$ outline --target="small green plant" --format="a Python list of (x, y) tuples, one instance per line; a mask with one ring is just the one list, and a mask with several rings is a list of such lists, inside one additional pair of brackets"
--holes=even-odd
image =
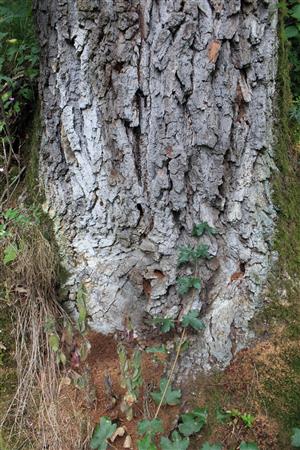
[(217, 230), (209, 225), (206, 221), (193, 226), (192, 235), (196, 237), (200, 237), (204, 235), (204, 234), (211, 235), (215, 235), (217, 234)]
[(162, 333), (167, 333), (173, 329), (174, 327), (175, 329), (175, 323), (174, 319), (168, 318), (153, 318), (151, 321), (152, 324), (159, 326)]
[(109, 418), (104, 416), (105, 417), (101, 417), (99, 424), (96, 426), (91, 440), (90, 445), (93, 450), (106, 450), (108, 445), (108, 440), (113, 434), (116, 430), (117, 429), (117, 425), (112, 423), (110, 419)]
[(293, 447), (300, 448), (300, 428), (293, 428), (293, 432), (291, 440), (291, 444)]
[(164, 437), (162, 437), (160, 441), (160, 445), (162, 450), (187, 450), (189, 446), (189, 439), (188, 437), (184, 438), (176, 431), (175, 430), (172, 434), (171, 439)]
[(208, 412), (206, 408), (197, 408), (192, 411), (188, 413), (183, 414), (180, 418), (181, 422), (178, 427), (181, 434), (187, 437), (199, 432), (207, 422)]
[(182, 317), (182, 319), (181, 326), (185, 328), (190, 327), (197, 331), (204, 330), (205, 326), (203, 322), (199, 317), (199, 311), (197, 310), (190, 310), (187, 314)]
[(180, 277), (177, 279), (178, 291), (181, 296), (188, 294), (188, 293), (191, 289), (195, 289), (200, 290), (201, 288), (201, 282), (199, 278), (198, 277), (188, 276), (182, 276), (184, 277)]
[(194, 263), (195, 262), (199, 259), (208, 259), (210, 258), (208, 245), (201, 244), (194, 248), (193, 248), (189, 246), (185, 246), (180, 248), (180, 250), (178, 258), (178, 264), (179, 266), (190, 263)]
[(155, 444), (152, 439), (151, 435), (147, 434), (142, 439), (137, 441), (138, 450), (157, 450), (157, 448)]
[(222, 423), (229, 421), (233, 419), (237, 419), (241, 420), (244, 425), (248, 428), (252, 427), (255, 420), (254, 416), (248, 413), (242, 413), (239, 411), (235, 409), (231, 410), (224, 410), (220, 409), (218, 410), (217, 411), (217, 420)]
[(171, 405), (169, 406), (181, 404), (180, 403), (181, 399), (181, 390), (177, 389), (173, 390), (171, 386), (169, 385), (168, 384), (168, 379), (164, 378), (160, 381), (159, 391), (153, 392), (150, 394), (153, 400), (158, 404), (167, 405)]
[(121, 373), (121, 385), (123, 389), (126, 389), (126, 392), (123, 398), (121, 405), (121, 411), (125, 414), (128, 421), (132, 420), (133, 416), (133, 405), (137, 402), (139, 394), (140, 388), (143, 382), (142, 378), (141, 367), (141, 351), (137, 349), (133, 352), (133, 354), (130, 358), (124, 345), (119, 343), (117, 350), (119, 358), (120, 367)]

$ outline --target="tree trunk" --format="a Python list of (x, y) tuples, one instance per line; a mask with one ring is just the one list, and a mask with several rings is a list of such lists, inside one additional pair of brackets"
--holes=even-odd
[[(273, 104), (275, 89), (277, 40), (276, 0), (40, 0), (37, 7), (41, 53), (40, 91), (42, 102), (43, 137), (40, 152), (40, 177), (45, 189), (46, 208), (54, 220), (57, 238), (71, 277), (68, 282), (71, 300), (81, 282), (87, 287), (91, 327), (105, 333), (124, 329), (129, 317), (135, 329), (142, 333), (145, 315), (178, 317), (191, 306), (200, 311), (207, 328), (193, 345), (189, 359), (206, 370), (215, 365), (222, 367), (228, 363), (236, 351), (245, 346), (251, 336), (249, 321), (261, 303), (262, 290), (272, 263), (272, 241), (275, 213), (271, 198), (270, 180), (273, 168)], [(178, 296), (175, 279), (183, 272), (177, 268), (177, 249), (182, 245), (194, 245), (196, 241), (191, 235), (193, 225), (205, 221), (217, 229), (219, 234), (202, 238), (214, 258), (199, 266), (203, 289), (186, 297)]]

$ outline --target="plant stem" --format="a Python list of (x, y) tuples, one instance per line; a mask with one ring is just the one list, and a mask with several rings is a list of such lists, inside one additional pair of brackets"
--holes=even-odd
[(186, 332), (185, 328), (182, 332), (177, 350), (174, 362), (172, 366), (168, 380), (164, 390), (159, 404), (156, 411), (154, 418), (155, 419), (157, 418), (164, 400), (168, 389), (177, 364), (181, 349), (182, 346), (184, 342)]

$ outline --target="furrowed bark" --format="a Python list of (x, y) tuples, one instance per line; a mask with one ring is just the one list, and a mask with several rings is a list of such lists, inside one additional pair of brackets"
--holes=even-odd
[[(272, 242), (275, 214), (271, 199), (270, 177), (273, 169), (273, 101), (275, 89), (277, 39), (276, 0), (144, 0), (39, 0), (37, 6), (40, 42), (42, 51), (40, 89), (42, 100), (43, 137), (40, 152), (40, 174), (46, 196), (45, 207), (55, 222), (57, 236), (66, 264), (72, 275), (69, 281), (71, 299), (80, 282), (88, 288), (91, 326), (104, 333), (125, 329), (129, 317), (136, 329), (143, 333), (145, 315), (179, 317), (190, 305), (201, 310), (206, 326), (204, 334), (196, 340), (189, 355), (190, 360), (206, 370), (215, 365), (226, 366), (236, 351), (245, 346), (252, 335), (247, 324), (262, 301), (262, 289), (272, 263)], [(203, 288), (200, 294), (182, 298), (176, 293), (177, 255), (179, 246), (196, 243), (191, 234), (193, 224), (206, 221), (218, 230), (218, 235), (204, 238), (214, 258), (200, 267)]]

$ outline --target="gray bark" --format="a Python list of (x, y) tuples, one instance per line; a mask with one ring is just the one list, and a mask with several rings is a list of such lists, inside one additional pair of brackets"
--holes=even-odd
[[(272, 124), (276, 69), (277, 34), (276, 0), (38, 0), (37, 13), (42, 53), (40, 87), (42, 103), (43, 136), (40, 152), (40, 174), (46, 196), (45, 208), (54, 220), (56, 234), (65, 262), (71, 274), (69, 285), (72, 299), (80, 282), (88, 289), (91, 326), (104, 333), (123, 330), (129, 316), (136, 330), (143, 332), (145, 311), (152, 316), (179, 316), (191, 305), (200, 311), (206, 326), (204, 333), (198, 337), (189, 356), (190, 360), (206, 370), (215, 365), (224, 367), (236, 352), (250, 341), (249, 321), (262, 301), (262, 290), (273, 259), (272, 242), (275, 214), (271, 199), (270, 178), (274, 167)], [(217, 236), (203, 238), (214, 257), (200, 268), (203, 285), (201, 292), (182, 299), (176, 292), (177, 263), (176, 256), (180, 246), (197, 242), (190, 237), (193, 224), (205, 221), (219, 230)]]

